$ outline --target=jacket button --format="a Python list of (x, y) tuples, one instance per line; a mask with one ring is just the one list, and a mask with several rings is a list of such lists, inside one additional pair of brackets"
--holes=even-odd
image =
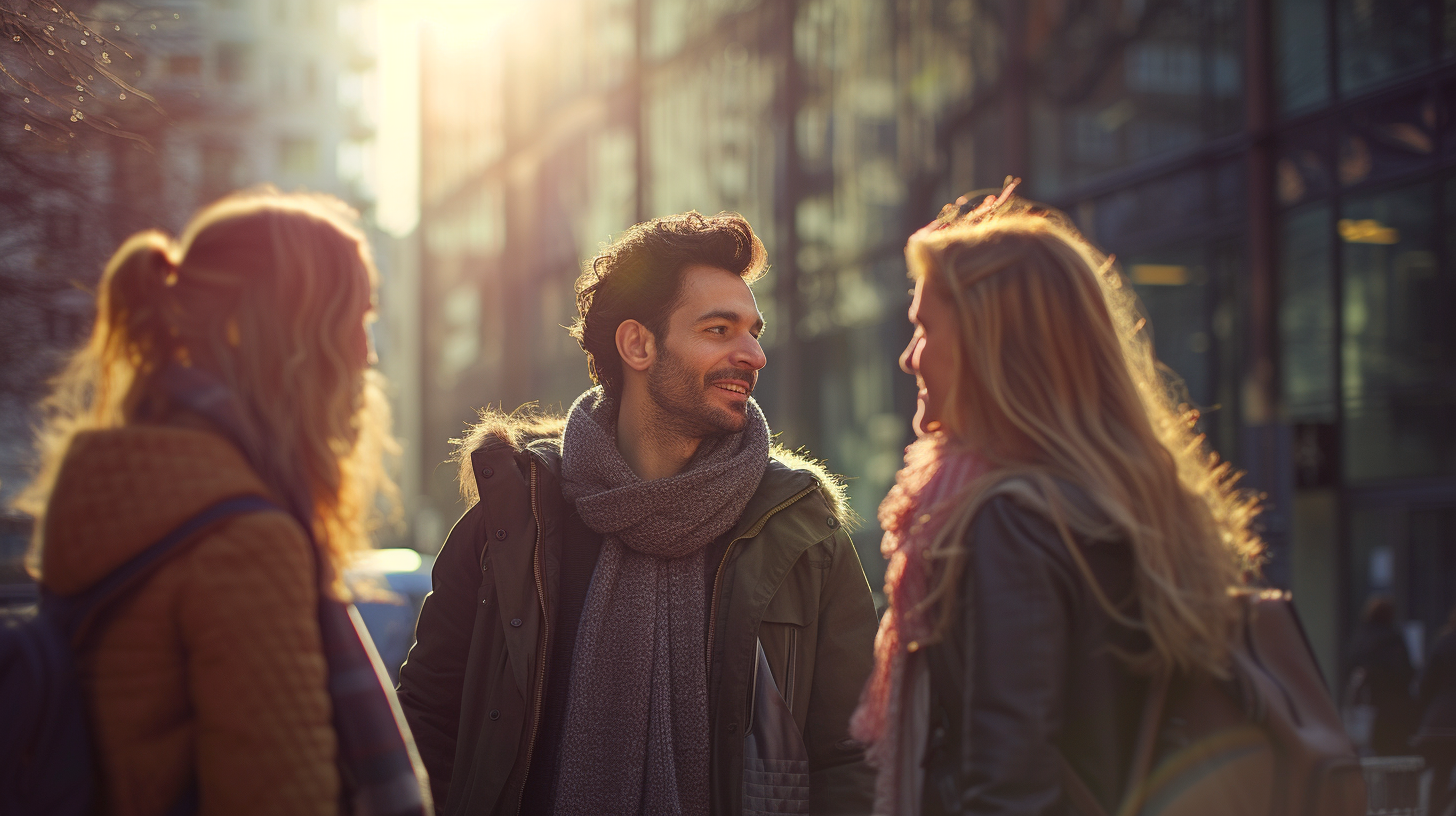
[(729, 722), (727, 725), (727, 731), (731, 734), (736, 732), (738, 726), (736, 722)]
[(497, 529), (495, 532), (495, 536), (497, 540), (504, 540), (507, 538), (507, 534), (506, 530), (502, 529)]
[(499, 719), (500, 715), (499, 710), (491, 710), (489, 713), (489, 718), (494, 721)]
[(494, 472), (492, 468), (488, 467), (482, 467), (479, 472), (479, 475), (483, 478), (488, 478), (492, 477)]
[(826, 520), (826, 524), (831, 528), (836, 528), (839, 524), (838, 519), (833, 516), (829, 516)]
[(509, 624), (513, 627), (518, 627), (522, 626), (522, 619), (518, 618), (512, 618)]

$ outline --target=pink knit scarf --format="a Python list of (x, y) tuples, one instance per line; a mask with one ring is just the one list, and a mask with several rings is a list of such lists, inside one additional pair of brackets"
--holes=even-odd
[(851, 735), (868, 745), (867, 758), (878, 770), (875, 814), (904, 812), (906, 802), (918, 801), (918, 790), (908, 790), (919, 781), (906, 777), (903, 752), (921, 750), (928, 725), (911, 715), (907, 701), (915, 686), (914, 672), (923, 671), (921, 662), (911, 663), (910, 656), (933, 633), (936, 611), (922, 606), (931, 589), (935, 566), (929, 558), (932, 542), (963, 504), (962, 490), (987, 469), (982, 459), (954, 443), (940, 432), (919, 439), (906, 449), (905, 464), (877, 514), (884, 533), (880, 550), (889, 560), (884, 587), (890, 606), (884, 615), (875, 642), (876, 664), (851, 721)]

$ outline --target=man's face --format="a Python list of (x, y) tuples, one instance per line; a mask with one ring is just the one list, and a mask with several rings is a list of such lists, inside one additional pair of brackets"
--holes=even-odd
[(751, 289), (739, 275), (717, 267), (694, 265), (685, 270), (678, 304), (669, 317), (663, 336), (656, 338), (657, 357), (647, 372), (648, 395), (674, 431), (696, 439), (741, 432), (747, 425), (746, 403), (756, 384), (757, 373), (767, 362), (758, 340), (764, 325)]

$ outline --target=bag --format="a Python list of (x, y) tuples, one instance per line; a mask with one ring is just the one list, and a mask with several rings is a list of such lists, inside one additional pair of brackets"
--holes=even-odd
[[(74, 656), (97, 632), (109, 611), (144, 583), (165, 561), (212, 524), (232, 515), (276, 509), (262, 497), (244, 496), (224, 500), (202, 510), (80, 595), (64, 599), (42, 588), (38, 605), (21, 611), (0, 613), (0, 814), (70, 816), (93, 812), (94, 785), (93, 752), (84, 698), (77, 675)], [(169, 813), (176, 816), (196, 812), (196, 790), (189, 787)]]
[[(1363, 816), (1366, 812), (1366, 793), (1359, 759), (1321, 675), (1288, 594), (1276, 590), (1243, 594), (1244, 618), (1240, 639), (1232, 651), (1231, 677), (1225, 682), (1204, 674), (1171, 678), (1166, 672), (1153, 680), (1144, 710), (1128, 782), (1118, 816)], [(1064, 758), (1063, 777), (1067, 798), (1082, 816), (1106, 816), (1100, 805)]]
[(810, 780), (807, 748), (789, 709), (775, 684), (763, 646), (760, 641), (757, 646), (757, 662), (755, 666), (749, 716), (750, 729), (745, 736), (742, 814), (746, 816), (766, 816), (770, 814), (809, 814)]

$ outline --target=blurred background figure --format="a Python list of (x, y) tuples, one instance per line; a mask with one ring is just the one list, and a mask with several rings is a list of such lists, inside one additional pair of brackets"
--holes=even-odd
[(1348, 646), (1347, 661), (1351, 668), (1345, 688), (1346, 708), (1364, 709), (1358, 716), (1364, 733), (1352, 734), (1369, 754), (1380, 756), (1405, 755), (1411, 753), (1409, 742), (1415, 726), (1415, 714), (1411, 691), (1414, 671), (1405, 637), (1396, 623), (1394, 605), (1388, 597), (1376, 596), (1368, 601), (1361, 620)]
[(1444, 627), (1438, 634), (1432, 645), (1418, 683), (1417, 699), (1421, 712), (1419, 726), (1412, 743), (1425, 758), (1433, 773), (1429, 813), (1433, 816), (1448, 816), (1446, 809), (1456, 803), (1456, 796), (1452, 795), (1452, 774), (1456, 767), (1456, 607), (1453, 607)]
[[(264, 192), (230, 196), (198, 213), (177, 241), (158, 231), (139, 232), (116, 250), (99, 283), (97, 319), (88, 341), (71, 357), (42, 408), (38, 475), (18, 504), (38, 521), (32, 561), (46, 590), (66, 598), (84, 592), (183, 523), (225, 499), (252, 495), (270, 499), (274, 507), (215, 520), (171, 553), (92, 626), (80, 648), (79, 666), (103, 783), (101, 810), (119, 814), (159, 814), (188, 799), (206, 813), (326, 814), (381, 779), (363, 778), (335, 724), (371, 715), (334, 686), (340, 650), (324, 598), (345, 598), (340, 569), (357, 550), (368, 546), (377, 490), (392, 490), (381, 456), (393, 445), (380, 380), (368, 370), (372, 354), (365, 326), (372, 316), (376, 276), (365, 237), (352, 225), (353, 213), (334, 198)], [(389, 689), (376, 689), (387, 718)], [(357, 772), (345, 784), (339, 767)]]

